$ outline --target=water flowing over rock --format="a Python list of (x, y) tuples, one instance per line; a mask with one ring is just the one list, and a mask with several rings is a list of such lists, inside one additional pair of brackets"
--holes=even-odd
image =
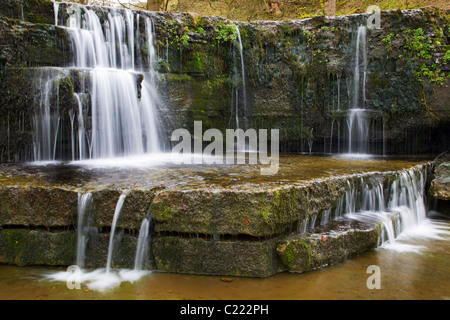
[[(126, 188), (122, 191), (115, 188), (86, 186), (87, 192), (69, 186), (42, 188), (30, 186), (27, 182), (10, 178), (15, 187), (2, 186), (1, 195), (2, 213), (0, 239), (0, 262), (31, 264), (40, 263), (52, 265), (78, 263), (85, 268), (103, 268), (96, 271), (97, 275), (117, 277), (117, 268), (128, 268), (136, 271), (155, 270), (189, 273), (237, 275), (264, 277), (286, 270), (302, 272), (340, 262), (364, 251), (379, 247), (395, 250), (408, 250), (396, 239), (402, 234), (427, 222), (424, 192), (426, 177), (431, 167), (429, 163), (414, 165), (393, 162), (394, 167), (407, 165), (406, 169), (390, 171), (343, 175), (303, 181), (276, 187), (262, 184), (249, 189), (218, 185), (211, 189), (212, 183), (207, 180), (194, 188), (179, 189), (170, 181), (162, 190), (160, 185)], [(42, 206), (31, 206), (35, 199), (48, 199), (50, 195), (54, 199), (46, 202), (47, 211), (41, 210)], [(53, 218), (51, 212), (59, 212), (67, 205), (73, 208), (69, 215)], [(69, 226), (77, 224), (77, 231), (64, 231), (59, 226)], [(35, 230), (26, 229), (36, 223), (46, 227)], [(36, 250), (36, 243), (44, 239), (46, 245)], [(337, 162), (355, 161), (336, 158)]]
[[(383, 29), (366, 29), (366, 15), (355, 15), (332, 18), (320, 17), (305, 20), (276, 22), (262, 21), (248, 23), (231, 21), (216, 17), (194, 17), (189, 14), (135, 11), (56, 2), (40, 25), (1, 17), (1, 36), (2, 55), (0, 61), (2, 75), (0, 105), (5, 116), (1, 125), (0, 154), (2, 162), (41, 160), (74, 160), (146, 153), (170, 148), (170, 133), (180, 126), (191, 131), (194, 120), (202, 121), (205, 129), (216, 128), (223, 132), (237, 123), (253, 128), (280, 128), (280, 151), (340, 153), (355, 152), (377, 154), (407, 154), (441, 152), (447, 148), (449, 115), (448, 90), (416, 75), (423, 62), (407, 51), (408, 33), (423, 30), (425, 36), (442, 44), (448, 40), (447, 17), (432, 9), (427, 9), (383, 12)], [(57, 69), (62, 74), (46, 85), (48, 89), (36, 93), (34, 79), (42, 78), (41, 72), (47, 68)], [(444, 45), (431, 54), (444, 74), (450, 69), (443, 64)], [(441, 27), (443, 34), (430, 32)], [(365, 138), (351, 143), (359, 134)], [(359, 143), (366, 151), (357, 151)], [(45, 110), (51, 110), (50, 121)], [(123, 104), (129, 105), (129, 111), (124, 109)], [(115, 95), (105, 94), (111, 89)]]
[[(363, 161), (341, 157), (316, 157), (314, 153), (411, 154), (440, 151), (448, 147), (450, 112), (446, 90), (431, 81), (417, 77), (417, 68), (424, 62), (413, 55), (404, 58), (409, 30), (423, 30), (428, 38), (439, 37), (443, 44), (431, 57), (440, 57), (448, 37), (448, 18), (431, 9), (383, 12), (383, 29), (375, 30), (366, 28), (366, 15), (286, 21), (236, 22), (217, 17), (204, 17), (178, 13), (137, 11), (45, 1), (36, 11), (42, 18), (18, 12), (19, 4), (0, 9), (0, 112), (0, 162), (4, 163), (0, 175), (0, 262), (20, 264), (77, 265), (84, 268), (100, 268), (90, 276), (109, 276), (114, 285), (132, 275), (117, 274), (117, 269), (127, 268), (137, 272), (149, 269), (175, 272), (266, 277), (282, 271), (304, 272), (335, 263), (376, 247), (408, 251), (397, 238), (428, 221), (425, 189), (432, 162), (371, 159)], [(280, 152), (306, 153), (310, 156), (284, 155), (278, 176), (262, 178), (255, 174), (263, 164), (222, 167), (175, 167), (166, 159), (153, 166), (132, 166), (138, 157), (170, 150), (170, 134), (176, 128), (192, 129), (194, 121), (201, 121), (204, 129), (252, 128), (280, 129)], [(447, 169), (446, 164), (439, 166), (431, 189), (437, 198), (446, 199)], [(102, 161), (122, 158), (126, 166), (91, 168), (96, 158)], [(442, 29), (442, 35), (430, 31)]]

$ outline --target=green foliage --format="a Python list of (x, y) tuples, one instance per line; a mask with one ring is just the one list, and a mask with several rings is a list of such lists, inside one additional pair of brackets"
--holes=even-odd
[(220, 44), (220, 42), (224, 42), (231, 41), (232, 42), (236, 40), (237, 36), (237, 30), (235, 25), (233, 24), (224, 24), (220, 22), (217, 25), (215, 32), (216, 35), (215, 38)]
[(306, 38), (307, 40), (307, 44), (309, 48), (313, 48), (314, 45), (316, 41), (315, 34), (311, 32), (304, 31), (303, 34)]
[(205, 36), (206, 35), (206, 31), (201, 27), (198, 27), (197, 29), (197, 33), (201, 36)]
[(428, 79), (431, 83), (435, 83), (441, 85), (441, 86), (445, 84), (446, 79), (445, 78), (445, 74), (441, 72), (441, 70), (440, 69), (430, 70), (428, 66), (426, 64), (422, 64), (420, 67), (420, 71), (416, 72), (417, 78), (418, 76), (418, 81), (422, 82), (424, 78)]
[(443, 64), (446, 64), (450, 62), (450, 50), (447, 50), (443, 58)]
[(382, 39), (382, 41), (385, 45), (386, 43), (386, 49), (389, 54), (392, 52), (392, 44), (391, 40), (393, 36), (394, 38), (394, 33), (390, 33), (387, 37)]
[(405, 30), (406, 40), (404, 47), (405, 51), (409, 52), (410, 56), (418, 59), (421, 63), (416, 73), (417, 78), (420, 83), (426, 80), (433, 84), (443, 86), (446, 82), (445, 74), (441, 70), (441, 66), (446, 64), (450, 59), (450, 50), (447, 50), (442, 60), (437, 62), (433, 58), (435, 51), (441, 47), (446, 41), (443, 30), (440, 28), (436, 30), (434, 38), (426, 34), (425, 34), (422, 28), (420, 28), (413, 30)]
[(431, 59), (433, 51), (436, 45), (439, 45), (439, 41), (436, 40), (435, 44), (432, 39), (428, 36), (424, 35), (422, 28), (417, 29), (412, 32), (414, 33), (408, 33), (413, 36), (408, 38), (405, 47), (408, 50), (415, 53), (418, 58), (423, 59)]
[(181, 45), (185, 47), (189, 46), (188, 45), (189, 39), (190, 39), (189, 35), (185, 34), (181, 36), (180, 41)]
[(188, 26), (186, 26), (183, 28), (179, 28), (175, 25), (171, 26), (166, 29), (170, 38), (171, 37), (172, 38), (171, 43), (179, 48), (180, 46), (183, 47), (187, 47), (189, 44), (190, 36), (187, 34), (191, 31), (190, 30)]
[(315, 63), (316, 62), (320, 64), (326, 63), (329, 62), (328, 55), (327, 53), (320, 49), (315, 50), (316, 40), (316, 36), (315, 34), (311, 32), (303, 31), (303, 35), (306, 39), (307, 43), (307, 47), (311, 50), (311, 63)]
[(187, 64), (188, 70), (193, 71), (202, 71), (203, 69), (203, 64), (201, 60), (200, 54), (197, 52), (196, 51), (193, 55), (193, 60), (188, 61)]

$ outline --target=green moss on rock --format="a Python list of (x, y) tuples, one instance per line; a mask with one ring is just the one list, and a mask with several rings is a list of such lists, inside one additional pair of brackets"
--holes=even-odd
[(74, 263), (76, 255), (76, 232), (48, 232), (36, 230), (20, 229), (0, 229), (0, 262), (21, 265), (39, 264), (44, 265), (70, 265)]
[(326, 233), (298, 235), (291, 236), (284, 240), (280, 241), (277, 247), (277, 252), (281, 260), (289, 271), (298, 272), (305, 272), (341, 262), (350, 257), (360, 254), (365, 251), (376, 248), (378, 244), (380, 226), (375, 225), (366, 229), (357, 229), (336, 233)]
[(5, 16), (9, 18), (19, 19), (25, 21), (32, 23), (41, 24), (54, 24), (54, 17), (53, 2), (50, 0), (0, 0), (0, 16)]
[(274, 250), (275, 240), (259, 241), (217, 241), (202, 239), (188, 239), (176, 237), (157, 237), (153, 243), (153, 252), (157, 269), (171, 272), (216, 275), (253, 276), (254, 277), (266, 277), (274, 274), (280, 271), (280, 265), (276, 258)]

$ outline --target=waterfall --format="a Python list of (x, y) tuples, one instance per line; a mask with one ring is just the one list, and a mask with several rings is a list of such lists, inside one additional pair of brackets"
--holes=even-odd
[(330, 138), (330, 144), (329, 151), (330, 149), (329, 153), (332, 153), (332, 149), (333, 135), (333, 129), (335, 120), (333, 118), (331, 123)]
[(352, 109), (365, 109), (365, 96), (366, 74), (367, 61), (366, 42), (366, 27), (361, 25), (358, 29), (356, 42), (355, 55), (355, 62), (353, 78), (353, 94)]
[[(129, 191), (124, 191), (119, 197), (115, 208), (109, 242), (106, 270), (105, 268), (93, 270), (81, 270), (79, 280), (87, 286), (90, 290), (106, 291), (118, 286), (124, 281), (131, 282), (135, 282), (150, 273), (142, 270), (146, 258), (145, 253), (148, 247), (149, 228), (152, 220), (150, 212), (147, 215), (142, 224), (137, 248), (135, 265), (135, 269), (123, 269), (115, 271), (110, 270), (114, 251), (115, 232), (118, 219), (126, 197)], [(77, 257), (76, 261), (78, 266), (84, 266), (85, 253), (85, 249), (88, 238), (87, 232), (89, 231), (89, 215), (85, 215), (90, 211), (90, 207), (92, 203), (92, 193), (78, 194), (78, 228)], [(69, 281), (71, 273), (65, 272), (57, 272), (48, 276), (52, 279), (65, 282)]]
[[(367, 117), (367, 113), (365, 109), (350, 109), (347, 116), (348, 136), (348, 153), (368, 153), (368, 142), (369, 126)], [(356, 139), (356, 145), (353, 144)]]
[(312, 152), (312, 148), (314, 140), (313, 139), (313, 129), (312, 127), (309, 133), (308, 139), (307, 143), (308, 142), (309, 153), (311, 156)]
[(77, 101), (78, 113), (77, 121), (78, 119), (78, 134), (77, 138), (78, 148), (78, 157), (77, 159), (75, 155), (73, 155), (73, 160), (78, 159), (86, 159), (88, 154), (86, 150), (89, 150), (89, 147), (86, 146), (86, 133), (84, 123), (83, 106), (80, 95), (78, 93), (74, 93), (74, 97)]
[(348, 153), (368, 153), (368, 144), (369, 126), (367, 110), (365, 108), (366, 92), (366, 71), (367, 63), (366, 40), (366, 26), (360, 26), (357, 33), (354, 62), (353, 82), (352, 103), (352, 108), (348, 110), (347, 118), (348, 134)]
[(148, 217), (144, 218), (140, 228), (138, 242), (136, 250), (134, 270), (141, 271), (145, 266), (145, 262), (148, 257), (147, 256), (148, 248), (150, 239), (149, 238), (149, 232), (152, 219), (151, 213)]
[[(86, 88), (75, 88), (74, 99), (79, 115), (70, 119), (73, 132), (67, 149), (72, 151), (71, 155), (63, 155), (60, 157), (81, 160), (92, 158), (109, 158), (132, 155), (140, 155), (159, 151), (158, 129), (156, 119), (156, 108), (159, 101), (156, 88), (155, 53), (153, 30), (151, 19), (131, 10), (112, 9), (101, 20), (93, 8), (76, 4), (54, 2), (55, 24), (67, 32), (71, 41), (71, 55), (73, 59), (70, 66), (64, 69), (70, 70), (71, 78), (78, 76), (87, 77)], [(44, 89), (34, 121), (35, 139), (35, 161), (60, 160), (56, 155), (60, 113), (59, 108), (53, 106), (52, 96), (54, 81), (49, 80), (41, 85)], [(80, 99), (80, 95), (88, 95), (89, 99)], [(138, 29), (142, 24), (144, 33)], [(91, 131), (87, 136), (86, 127)], [(91, 114), (86, 114), (84, 110), (89, 110)]]
[(34, 100), (35, 110), (32, 120), (33, 126), (33, 141), (34, 159), (37, 161), (54, 161), (56, 158), (56, 151), (61, 118), (59, 100), (59, 93), (60, 83), (64, 76), (52, 69), (46, 69), (38, 73), (39, 78), (35, 85), (37, 93)]
[[(369, 223), (381, 223), (383, 227), (379, 241), (381, 246), (388, 247), (402, 251), (405, 247), (398, 243), (397, 239), (401, 234), (419, 226), (426, 221), (426, 209), (424, 196), (425, 182), (425, 174), (422, 169), (414, 168), (409, 170), (405, 170), (399, 173), (387, 187), (383, 188), (383, 182), (374, 183), (372, 187), (362, 181), (359, 188), (351, 187), (350, 182), (346, 194), (340, 198), (336, 206), (336, 219), (344, 218)], [(341, 211), (343, 200), (346, 204), (346, 208), (343, 215)]]
[[(420, 251), (423, 247), (402, 243), (403, 239), (413, 238), (417, 236), (440, 239), (439, 234), (443, 232), (440, 226), (427, 219), (427, 211), (425, 203), (425, 191), (426, 172), (424, 167), (417, 167), (401, 171), (391, 178), (387, 184), (383, 177), (365, 179), (347, 180), (346, 192), (338, 199), (333, 207), (323, 210), (318, 214), (313, 214), (298, 222), (297, 233), (304, 234), (309, 232), (318, 233), (313, 229), (324, 227), (332, 221), (340, 221), (344, 223), (355, 221), (379, 227), (379, 234), (378, 243), (379, 247), (401, 252), (406, 251)], [(320, 217), (318, 226), (315, 221)]]
[[(244, 130), (246, 126), (247, 104), (247, 93), (246, 89), (245, 68), (244, 63), (243, 46), (242, 41), (239, 29), (239, 28), (236, 24), (235, 28), (236, 27), (237, 38), (239, 45), (239, 49), (241, 65), (241, 81), (242, 81), (243, 107), (244, 128)], [(238, 105), (239, 98), (238, 100), (238, 95), (236, 92), (236, 125), (238, 129), (239, 127), (238, 114)]]
[(110, 235), (108, 252), (106, 270), (107, 275), (110, 271), (113, 252), (114, 246), (114, 238), (116, 227), (117, 221), (118, 219), (123, 205), (127, 194), (126, 193), (122, 193), (119, 198), (117, 202), (115, 210), (111, 227), (111, 231)]
[(89, 222), (89, 217), (85, 215), (90, 212), (90, 207), (92, 203), (92, 193), (83, 193), (85, 194), (78, 193), (78, 213), (77, 234), (77, 238), (76, 265), (80, 267), (85, 267), (85, 253), (86, 245), (88, 240)]
[(337, 111), (340, 111), (340, 78), (338, 73), (337, 78)]
[(324, 210), (322, 213), (320, 225), (322, 225), (322, 226), (327, 224), (330, 220), (331, 209), (326, 209), (328, 210)]
[(309, 219), (308, 217), (306, 218), (299, 224), (298, 229), (299, 230), (297, 230), (299, 234), (303, 234), (307, 232), (308, 228)]

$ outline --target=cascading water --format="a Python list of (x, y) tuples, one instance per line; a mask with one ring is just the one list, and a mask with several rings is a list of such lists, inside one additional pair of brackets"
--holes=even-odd
[(152, 220), (152, 216), (150, 213), (143, 221), (140, 228), (138, 242), (136, 250), (134, 270), (140, 271), (144, 268), (146, 263), (147, 257), (148, 248), (150, 239), (149, 240), (149, 235), (150, 227)]
[[(367, 64), (367, 30), (366, 26), (362, 25), (357, 29), (356, 36), (352, 71), (353, 77), (348, 77), (345, 85), (347, 89), (347, 96), (351, 106), (346, 110), (345, 119), (343, 125), (338, 121), (337, 140), (338, 140), (337, 153), (343, 152), (352, 156), (366, 156), (370, 154), (386, 154), (386, 147), (384, 121), (380, 112), (371, 109), (366, 106), (367, 101), (366, 96)], [(341, 118), (342, 113), (340, 110), (341, 89), (340, 88), (341, 82), (338, 75), (337, 80), (337, 109), (332, 110)], [(346, 145), (341, 151), (340, 142), (340, 130), (341, 126), (343, 131), (342, 136), (346, 141)], [(332, 129), (330, 137), (330, 153), (333, 152), (332, 144), (333, 140), (333, 125), (336, 118), (332, 118)]]
[(356, 42), (355, 55), (355, 63), (353, 83), (353, 109), (365, 108), (366, 90), (366, 75), (367, 61), (366, 38), (366, 26), (360, 26), (358, 29)]
[[(334, 217), (330, 217), (333, 210), (325, 210), (321, 213), (320, 226), (324, 225), (331, 221), (352, 220), (381, 226), (378, 242), (380, 247), (397, 251), (417, 251), (423, 248), (406, 244), (400, 241), (405, 235), (422, 236), (440, 238), (436, 235), (442, 232), (438, 223), (428, 220), (424, 194), (426, 174), (422, 168), (414, 168), (399, 173), (387, 187), (380, 179), (379, 183), (373, 180), (370, 184), (363, 179), (353, 187), (349, 180), (346, 193), (338, 199), (334, 209)], [(299, 225), (298, 232), (302, 234), (309, 232), (317, 227), (316, 222), (318, 215), (314, 215), (304, 219)]]
[[(424, 196), (425, 180), (425, 173), (418, 169), (412, 169), (401, 172), (394, 180), (387, 189), (384, 189), (381, 183), (372, 188), (366, 187), (357, 197), (356, 202), (360, 204), (354, 212), (348, 212), (345, 216), (352, 219), (365, 222), (381, 222), (383, 227), (379, 242), (382, 247), (393, 249), (398, 251), (409, 250), (417, 250), (412, 246), (402, 244), (397, 241), (400, 236), (415, 228), (418, 228), (427, 221), (426, 216), (426, 209)], [(388, 195), (387, 200), (383, 195)]]
[[(67, 148), (72, 154), (66, 158), (74, 160), (82, 160), (92, 158), (112, 158), (121, 156), (140, 155), (159, 151), (158, 127), (155, 120), (156, 105), (159, 100), (155, 87), (155, 54), (153, 33), (151, 19), (130, 10), (111, 9), (103, 23), (93, 8), (81, 5), (55, 2), (55, 25), (66, 29), (71, 39), (73, 61), (71, 66), (66, 68), (67, 72), (87, 79), (85, 88), (78, 88), (74, 95), (76, 111), (71, 111), (71, 146)], [(48, 161), (61, 160), (56, 158), (60, 112), (58, 106), (52, 107), (53, 81), (49, 80), (41, 85), (43, 92), (34, 120), (35, 136), (35, 161)], [(81, 99), (85, 94), (89, 98)]]
[[(125, 269), (114, 271), (111, 269), (114, 250), (116, 226), (124, 203), (129, 190), (125, 190), (119, 197), (115, 208), (109, 241), (108, 254), (106, 264), (106, 268), (97, 269), (92, 271), (84, 270), (80, 270), (79, 277), (79, 281), (91, 289), (101, 291), (109, 290), (119, 285), (124, 281), (134, 282), (138, 280), (150, 272), (142, 270), (146, 265), (148, 247), (150, 239), (149, 234), (152, 218), (150, 210), (144, 219), (141, 226), (136, 252), (134, 270), (129, 270)], [(81, 268), (84, 267), (85, 259), (85, 251), (89, 236), (89, 214), (92, 203), (93, 193), (85, 193), (78, 196), (78, 215), (77, 250), (76, 265)], [(68, 281), (68, 276), (67, 272), (57, 272), (49, 276), (50, 279), (61, 281)]]
[(243, 46), (240, 31), (238, 25), (235, 26), (237, 36), (239, 53), (240, 55), (241, 77), (242, 85), (241, 83), (242, 89), (242, 104), (239, 103), (239, 100), (238, 89), (236, 89), (236, 100), (235, 105), (236, 111), (235, 109), (236, 117), (236, 128), (239, 128), (239, 105), (242, 105), (243, 110), (242, 115), (243, 113), (244, 123), (244, 129), (245, 127), (246, 118), (247, 110), (247, 93), (246, 88), (245, 69), (243, 49)]
[(37, 89), (41, 87), (42, 93), (35, 96), (35, 111), (33, 117), (33, 141), (34, 159), (37, 161), (54, 161), (56, 157), (56, 151), (60, 124), (59, 85), (63, 77), (60, 73), (49, 70), (43, 70), (38, 73), (39, 79), (35, 85)]
[(368, 153), (368, 143), (369, 127), (367, 110), (365, 109), (366, 91), (366, 71), (367, 63), (366, 40), (366, 26), (360, 26), (357, 33), (355, 53), (355, 65), (353, 75), (353, 85), (352, 108), (348, 110), (347, 118), (348, 134), (348, 153)]
[(85, 257), (86, 245), (88, 240), (89, 228), (89, 217), (85, 214), (90, 212), (90, 207), (92, 203), (92, 193), (88, 192), (83, 194), (78, 194), (78, 206), (77, 243), (77, 248), (76, 265), (80, 267), (85, 267)]
[(122, 193), (119, 197), (115, 210), (111, 227), (111, 231), (110, 235), (108, 252), (106, 268), (106, 274), (109, 274), (111, 270), (111, 266), (114, 247), (114, 239), (116, 227), (117, 222), (123, 205), (126, 198), (127, 193)]

